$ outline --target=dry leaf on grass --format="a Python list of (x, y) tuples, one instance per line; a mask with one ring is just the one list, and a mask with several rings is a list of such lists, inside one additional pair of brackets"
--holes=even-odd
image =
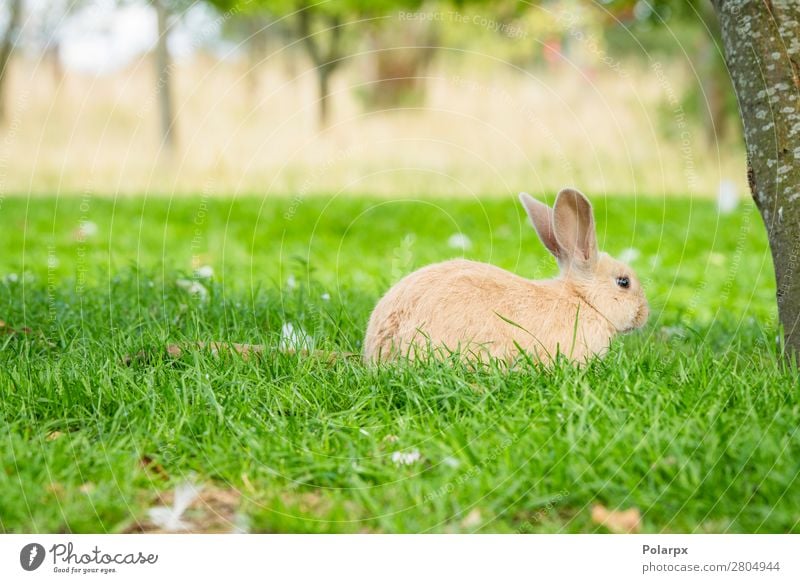
[(33, 330), (29, 327), (25, 326), (19, 329), (15, 329), (11, 327), (4, 321), (0, 319), (0, 333), (5, 334), (11, 335), (20, 334), (32, 334)]
[(330, 500), (325, 498), (317, 492), (284, 492), (280, 494), (280, 501), (288, 510), (296, 511), (306, 515), (319, 515), (330, 511), (332, 506)]
[(461, 527), (464, 529), (471, 529), (478, 526), (482, 523), (482, 516), (480, 510), (477, 508), (473, 508), (461, 522)]
[(237, 512), (241, 496), (237, 490), (217, 488), (212, 486), (200, 486), (192, 482), (184, 482), (171, 491), (159, 495), (158, 504), (148, 510), (147, 520), (132, 527), (129, 532), (156, 533), (178, 532), (185, 533), (219, 533), (242, 532), (247, 530), (246, 520)]
[(592, 522), (598, 525), (606, 527), (610, 531), (616, 533), (635, 533), (640, 531), (641, 517), (640, 512), (638, 508), (632, 508), (625, 510), (610, 510), (601, 505), (593, 505), (591, 515)]
[(198, 487), (192, 481), (178, 485), (175, 489), (172, 496), (172, 503), (164, 506), (157, 506), (149, 509), (148, 516), (153, 526), (163, 531), (172, 532), (189, 530), (190, 526), (188, 522), (184, 520), (184, 514), (189, 507), (199, 495)]
[(169, 478), (169, 475), (163, 466), (151, 457), (147, 455), (142, 455), (139, 461), (140, 465), (147, 471), (150, 472), (156, 476), (165, 480)]
[[(165, 349), (165, 355), (171, 359), (179, 359), (187, 353), (194, 351), (210, 353), (215, 358), (234, 355), (246, 362), (257, 357), (264, 357), (269, 348), (265, 345), (229, 342), (189, 342), (180, 344), (168, 344)], [(333, 365), (338, 361), (350, 359), (354, 360), (361, 359), (360, 353), (317, 350), (297, 349), (293, 347), (282, 347), (277, 351), (283, 354), (296, 354), (312, 357)], [(152, 350), (142, 350), (136, 353), (123, 355), (121, 361), (124, 366), (131, 366), (135, 364), (147, 364), (155, 360), (157, 356), (156, 352)]]
[(58, 482), (52, 482), (46, 486), (46, 491), (52, 494), (58, 498), (62, 498), (66, 494), (66, 490), (62, 484)]

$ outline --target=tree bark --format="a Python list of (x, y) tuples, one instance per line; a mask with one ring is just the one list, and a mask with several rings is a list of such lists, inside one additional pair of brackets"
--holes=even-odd
[(175, 130), (175, 119), (172, 96), (172, 65), (168, 49), (169, 21), (169, 14), (164, 0), (153, 0), (157, 18), (158, 37), (155, 56), (157, 73), (157, 87), (159, 106), (159, 112), (163, 149), (169, 154), (174, 153), (176, 147)]
[(64, 77), (64, 73), (59, 56), (60, 44), (56, 39), (51, 39), (45, 50), (44, 58), (49, 64), (53, 79), (54, 84), (57, 86), (61, 83)]
[(319, 129), (324, 129), (329, 123), (329, 95), (330, 77), (341, 61), (340, 49), (341, 35), (341, 22), (338, 16), (329, 16), (326, 21), (329, 40), (327, 49), (324, 53), (317, 40), (318, 33), (314, 33), (312, 24), (313, 8), (306, 7), (298, 12), (298, 22), (299, 34), (314, 66), (317, 77), (318, 87), (318, 123)]
[(725, 76), (727, 72), (722, 64), (718, 60), (717, 47), (712, 38), (706, 38), (698, 51), (699, 55), (698, 69), (701, 75), (701, 82), (702, 92), (698, 95), (699, 103), (699, 111), (703, 111), (706, 137), (709, 144), (715, 148), (724, 139), (726, 121), (725, 100)]
[(328, 125), (329, 119), (329, 115), (330, 75), (333, 69), (324, 65), (317, 67), (318, 91), (318, 120), (320, 129), (324, 129)]
[(748, 178), (752, 194), (766, 227), (776, 275), (778, 315), (783, 328), (787, 353), (796, 357), (800, 348), (800, 3), (796, 0), (713, 0), (720, 20), (725, 56), (738, 99), (743, 121), (748, 160)]
[(719, 21), (711, 3), (703, 1), (698, 5), (698, 13), (708, 33), (701, 41), (701, 45), (698, 49), (698, 71), (701, 76), (701, 82), (702, 91), (700, 95), (699, 111), (705, 112), (705, 123), (706, 139), (711, 146), (717, 147), (725, 136), (728, 122), (726, 114), (727, 96), (729, 89), (729, 82), (728, 71), (718, 49), (719, 29)]
[(0, 124), (4, 124), (7, 120), (7, 108), (6, 87), (10, 64), (15, 42), (15, 38), (22, 14), (22, 0), (11, 0), (9, 7), (9, 21), (7, 27), (3, 36), (0, 40)]

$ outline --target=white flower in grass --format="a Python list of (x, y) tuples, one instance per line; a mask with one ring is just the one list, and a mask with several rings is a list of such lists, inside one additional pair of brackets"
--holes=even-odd
[(231, 531), (232, 534), (246, 534), (250, 532), (250, 521), (248, 516), (242, 513), (237, 512), (234, 516), (233, 525)]
[(298, 351), (305, 350), (309, 351), (313, 350), (313, 339), (300, 327), (296, 328), (291, 322), (287, 322), (282, 325), (281, 332), (281, 337), (279, 346), (281, 350), (294, 350)]
[(163, 506), (151, 508), (148, 512), (149, 519), (158, 527), (163, 530), (170, 531), (186, 530), (189, 526), (182, 518), (186, 510), (197, 497), (199, 493), (198, 487), (192, 482), (185, 482), (176, 487), (174, 493), (172, 507), (167, 507)]
[(443, 458), (442, 463), (447, 466), (452, 468), (456, 468), (460, 466), (460, 462), (455, 458), (451, 456), (445, 456), (447, 457)]
[(91, 221), (85, 220), (80, 223), (79, 229), (80, 235), (85, 238), (95, 236), (99, 232), (99, 228), (97, 224)]
[(720, 182), (717, 201), (717, 205), (719, 213), (724, 215), (729, 214), (736, 210), (740, 201), (737, 190), (736, 183), (729, 179), (725, 179)]
[(618, 256), (619, 261), (626, 263), (631, 263), (637, 260), (641, 255), (640, 250), (633, 248), (626, 248), (621, 251)]
[(726, 256), (723, 254), (715, 252), (710, 252), (708, 255), (709, 262), (714, 265), (719, 266), (723, 265), (726, 260)]
[(480, 509), (475, 508), (469, 512), (469, 513), (461, 522), (461, 527), (465, 529), (470, 529), (474, 528), (478, 526), (482, 523), (482, 515)]
[(196, 278), (203, 279), (211, 279), (214, 275), (214, 271), (213, 267), (208, 265), (204, 265), (197, 268), (194, 273)]
[(293, 289), (297, 287), (296, 279), (294, 275), (290, 275), (287, 279), (287, 280), (286, 284), (289, 289)]
[(321, 295), (321, 299), (324, 301), (330, 301), (331, 296), (330, 295), (330, 294), (326, 292)]
[(18, 274), (14, 273), (10, 273), (5, 276), (4, 277), (3, 279), (5, 283), (16, 283), (20, 280)]
[(394, 452), (391, 459), (395, 464), (400, 465), (410, 465), (420, 461), (421, 455), (418, 450), (414, 449), (407, 452)]
[(472, 247), (472, 243), (469, 237), (462, 233), (456, 233), (451, 235), (447, 243), (450, 248), (457, 249), (464, 251), (468, 250)]
[(184, 290), (191, 295), (196, 297), (201, 301), (206, 301), (208, 298), (208, 290), (200, 282), (184, 279), (180, 279), (176, 281), (177, 286)]
[(687, 337), (687, 331), (684, 327), (675, 325), (677, 326), (665, 326), (661, 327), (661, 332), (665, 337), (669, 339), (673, 338), (677, 338), (681, 339)]

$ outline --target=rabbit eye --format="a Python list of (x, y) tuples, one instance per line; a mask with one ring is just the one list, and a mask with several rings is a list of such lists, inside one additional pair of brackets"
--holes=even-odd
[(627, 277), (622, 276), (624, 277), (617, 277), (616, 280), (616, 284), (620, 287), (624, 289), (626, 289), (630, 287), (630, 279)]

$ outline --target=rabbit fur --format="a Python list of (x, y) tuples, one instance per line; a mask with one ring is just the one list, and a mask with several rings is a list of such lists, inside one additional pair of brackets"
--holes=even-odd
[(427, 266), (403, 278), (382, 297), (372, 312), (365, 336), (363, 357), (368, 362), (399, 359), (444, 358), (455, 352), (464, 360), (500, 359), (510, 363), (521, 357), (521, 353), (549, 365), (560, 353), (578, 365), (592, 357), (604, 355), (615, 335), (642, 327), (647, 321), (649, 309), (640, 281), (630, 267), (598, 251), (593, 211), (589, 200), (579, 191), (570, 188), (559, 191), (553, 209), (522, 192), (520, 199), (541, 241), (559, 263), (560, 275), (550, 280), (530, 280), (488, 264), (458, 259)]

